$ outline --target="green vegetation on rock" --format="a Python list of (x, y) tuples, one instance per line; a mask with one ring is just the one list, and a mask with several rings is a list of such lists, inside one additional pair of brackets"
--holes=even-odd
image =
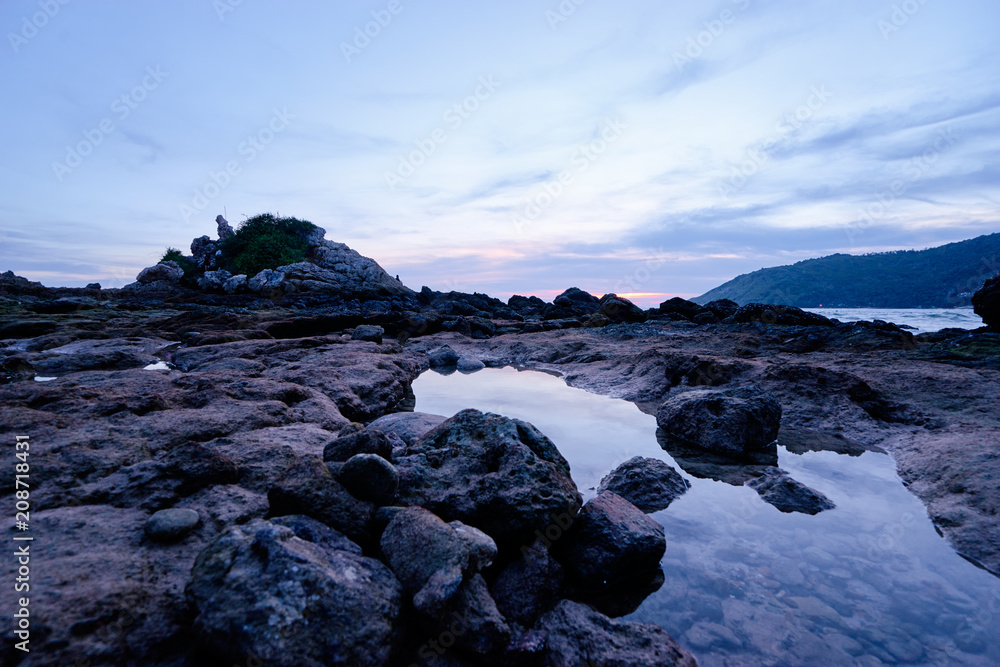
[(184, 272), (184, 279), (190, 279), (196, 276), (196, 274), (200, 273), (196, 264), (192, 257), (183, 255), (182, 251), (176, 248), (168, 247), (164, 254), (161, 258), (158, 263), (162, 263), (172, 261), (178, 264)]
[(240, 223), (234, 235), (220, 242), (227, 269), (233, 273), (253, 276), (264, 269), (271, 269), (305, 260), (309, 235), (318, 228), (312, 223), (294, 218), (282, 218), (266, 213), (248, 219)]
[(859, 255), (837, 254), (784, 266), (763, 269), (739, 276), (693, 300), (701, 305), (717, 299), (728, 298), (742, 305), (753, 302), (810, 307), (906, 308), (944, 308), (969, 306), (972, 294), (1000, 269), (1000, 232), (920, 251), (907, 250)]

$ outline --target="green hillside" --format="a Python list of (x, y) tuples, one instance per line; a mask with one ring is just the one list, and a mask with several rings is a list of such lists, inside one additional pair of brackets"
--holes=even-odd
[(752, 302), (793, 305), (800, 307), (833, 307), (924, 308), (969, 306), (971, 294), (988, 278), (1000, 272), (1000, 232), (920, 251), (907, 250), (859, 255), (838, 254), (789, 265), (762, 269), (736, 278), (694, 299), (699, 304), (726, 297), (742, 305)]

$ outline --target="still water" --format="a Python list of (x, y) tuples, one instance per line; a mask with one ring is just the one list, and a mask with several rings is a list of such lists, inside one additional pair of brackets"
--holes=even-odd
[(935, 531), (922, 504), (902, 485), (889, 455), (871, 451), (842, 454), (831, 451), (806, 451), (786, 440), (795, 453), (779, 443), (776, 463), (796, 480), (826, 495), (837, 507), (814, 516), (779, 512), (741, 482), (747, 477), (739, 466), (715, 479), (694, 477), (685, 467), (704, 477), (707, 468), (683, 452), (674, 458), (657, 443), (655, 418), (639, 411), (634, 404), (568, 387), (561, 379), (544, 373), (504, 368), (461, 374), (424, 373), (413, 383), (417, 411), (450, 416), (461, 409), (474, 408), (530, 421), (550, 438), (570, 463), (575, 482), (587, 499), (603, 476), (632, 456), (659, 458), (672, 465), (692, 484), (690, 490), (665, 509), (650, 515), (666, 528), (667, 550), (661, 564), (666, 581), (625, 618), (662, 625), (706, 667), (728, 665), (1000, 665), (1000, 580), (959, 557)]

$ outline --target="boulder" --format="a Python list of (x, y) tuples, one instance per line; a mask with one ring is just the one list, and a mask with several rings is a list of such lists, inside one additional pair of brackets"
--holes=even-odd
[(484, 369), (485, 365), (482, 361), (475, 357), (467, 355), (463, 355), (458, 360), (456, 364), (457, 370), (468, 373), (478, 371)]
[(184, 275), (183, 269), (174, 261), (165, 261), (143, 269), (137, 276), (136, 281), (141, 284), (148, 284), (161, 281), (171, 283), (179, 282)]
[(673, 500), (685, 493), (690, 485), (676, 470), (662, 460), (641, 457), (637, 456), (623, 463), (601, 480), (597, 489), (598, 493), (605, 491), (614, 492), (646, 513), (654, 512), (667, 508)]
[(282, 283), (286, 275), (280, 271), (268, 269), (264, 269), (248, 280), (247, 285), (248, 291), (267, 297), (280, 295), (284, 289)]
[(569, 531), (555, 546), (557, 558), (579, 585), (588, 590), (600, 590), (619, 582), (653, 572), (657, 569), (667, 546), (663, 527), (620, 496), (609, 491), (604, 491), (584, 505)]
[(352, 335), (352, 340), (373, 342), (381, 344), (385, 330), (381, 326), (373, 325), (360, 325), (354, 328)]
[(197, 283), (199, 287), (204, 290), (210, 290), (219, 291), (223, 290), (225, 283), (233, 276), (229, 271), (221, 270), (216, 271), (206, 271), (203, 275), (198, 278)]
[(553, 304), (560, 307), (572, 309), (576, 314), (589, 314), (596, 313), (600, 307), (600, 300), (596, 297), (587, 292), (575, 287), (571, 287), (553, 299)]
[(983, 286), (974, 293), (971, 300), (975, 313), (983, 319), (984, 324), (993, 331), (1000, 332), (1000, 274), (986, 280)]
[(377, 506), (391, 504), (395, 497), (398, 486), (399, 476), (394, 466), (386, 459), (376, 454), (357, 454), (346, 461), (340, 470), (337, 479), (352, 495), (361, 500), (372, 503)]
[(434, 368), (454, 366), (458, 363), (459, 359), (458, 353), (448, 346), (445, 345), (429, 353), (428, 358), (430, 367)]
[(497, 553), (496, 543), (482, 532), (458, 522), (446, 523), (432, 513), (420, 507), (410, 507), (395, 513), (382, 534), (380, 544), (387, 563), (412, 599), (414, 608), (431, 617), (440, 616), (446, 604), (457, 594), (464, 579), (490, 564)]
[(718, 299), (705, 304), (704, 308), (714, 314), (719, 320), (723, 320), (733, 315), (739, 309), (739, 305), (734, 301), (727, 299)]
[(706, 310), (706, 308), (688, 300), (678, 297), (674, 297), (659, 304), (658, 310), (664, 314), (674, 313), (679, 315), (688, 320), (694, 321), (695, 317), (706, 312), (712, 312)]
[(217, 227), (217, 234), (220, 241), (225, 240), (235, 234), (234, 230), (228, 222), (222, 215), (218, 215), (216, 219)]
[(508, 565), (497, 577), (491, 588), (491, 594), (495, 601), (498, 609), (506, 618), (527, 627), (532, 626), (539, 616), (543, 612), (559, 599), (564, 577), (563, 569), (539, 540), (531, 545), (522, 548), (520, 557)]
[(246, 274), (238, 274), (226, 280), (223, 285), (223, 289), (226, 294), (233, 294), (245, 292), (247, 290), (248, 280)]
[(732, 321), (742, 323), (760, 322), (769, 325), (827, 326), (834, 326), (834, 322), (824, 316), (809, 312), (793, 306), (756, 303), (750, 303), (738, 308), (732, 315)]
[(192, 240), (190, 248), (193, 259), (199, 267), (208, 268), (214, 267), (218, 245), (216, 241), (211, 240), (209, 236), (203, 235)]
[(394, 461), (400, 473), (399, 500), (406, 504), (422, 506), (446, 520), (458, 520), (482, 529), (500, 544), (516, 547), (534, 542), (536, 530), (544, 530), (551, 522), (551, 515), (575, 514), (580, 505), (581, 498), (570, 475), (569, 465), (550, 440), (527, 422), (470, 409), (462, 411), (394, 454)]
[(763, 448), (774, 442), (777, 437), (781, 415), (781, 406), (773, 397), (756, 387), (751, 386), (732, 389), (706, 389), (689, 391), (667, 399), (659, 408), (656, 415), (658, 426), (669, 436), (713, 451), (734, 455)]
[(392, 444), (386, 434), (375, 428), (369, 428), (342, 435), (325, 446), (323, 453), (323, 459), (327, 462), (345, 462), (355, 455), (362, 454), (375, 454), (390, 461), (392, 454)]
[(314, 527), (310, 533), (256, 519), (247, 525), (229, 527), (198, 556), (185, 591), (196, 613), (193, 625), (197, 637), (221, 664), (244, 664), (250, 655), (263, 664), (292, 667), (318, 667), (329, 665), (381, 666), (389, 663), (399, 636), (397, 625), (402, 603), (401, 586), (386, 565), (351, 550), (332, 548), (338, 541), (335, 535), (324, 535)]
[(337, 277), (337, 281), (341, 292), (354, 298), (373, 298), (381, 296), (400, 295), (412, 296), (414, 293), (387, 273), (379, 264), (372, 259), (361, 255), (346, 245), (328, 240), (322, 240), (312, 248), (313, 261), (320, 267), (333, 271)]
[(806, 486), (790, 477), (787, 472), (778, 468), (771, 468), (758, 478), (747, 482), (746, 486), (754, 489), (764, 501), (785, 513), (802, 513), (814, 515), (822, 511), (835, 508), (835, 504), (824, 495)]
[(353, 541), (364, 544), (368, 541), (368, 530), (373, 511), (372, 505), (354, 497), (335, 479), (323, 461), (314, 456), (303, 456), (269, 489), (268, 494), (271, 516), (298, 514), (309, 516), (347, 535)]
[(599, 301), (600, 305), (599, 312), (615, 323), (620, 323), (624, 322), (633, 323), (643, 322), (647, 319), (644, 311), (627, 299), (620, 297), (612, 293), (603, 296)]
[(180, 540), (196, 528), (200, 523), (200, 516), (195, 510), (179, 508), (170, 508), (158, 511), (149, 518), (144, 527), (144, 532), (149, 539), (155, 542), (169, 543)]
[(92, 283), (90, 283), (85, 286), (85, 289), (92, 290), (101, 290), (102, 288), (100, 283), (96, 282)]
[(520, 658), (519, 664), (541, 664), (554, 667), (569, 667), (593, 665), (619, 665), (633, 667), (697, 667), (697, 662), (685, 649), (681, 648), (663, 628), (652, 624), (614, 620), (583, 604), (564, 599), (551, 611), (540, 618), (534, 630), (523, 636), (511, 653)]

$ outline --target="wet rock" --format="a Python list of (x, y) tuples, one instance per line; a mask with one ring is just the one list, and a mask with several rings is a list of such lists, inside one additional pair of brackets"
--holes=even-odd
[(534, 531), (545, 529), (551, 521), (550, 516), (564, 513), (575, 514), (581, 500), (570, 475), (569, 466), (552, 442), (531, 425), (525, 422), (475, 410), (463, 410), (393, 456), (400, 475), (399, 499), (406, 504), (424, 507), (446, 520), (459, 520), (483, 530), (501, 545), (520, 546), (534, 541)]
[(151, 516), (144, 526), (144, 532), (149, 539), (155, 542), (168, 543), (178, 541), (187, 535), (199, 525), (201, 519), (196, 511), (188, 509), (171, 508), (158, 511)]
[(634, 457), (619, 466), (602, 479), (597, 489), (598, 493), (605, 491), (612, 491), (646, 513), (656, 512), (669, 506), (672, 501), (685, 493), (690, 486), (671, 466), (661, 460), (641, 457)]
[(258, 519), (245, 526), (231, 526), (198, 556), (185, 591), (197, 614), (194, 620), (195, 632), (208, 651), (225, 664), (244, 664), (249, 654), (266, 664), (293, 667), (318, 667), (331, 664), (370, 666), (387, 664), (398, 640), (396, 624), (401, 608), (401, 586), (384, 564), (351, 551), (328, 547), (331, 540), (309, 541), (290, 528)]
[(30, 338), (47, 334), (54, 332), (58, 327), (56, 322), (45, 320), (25, 320), (11, 322), (0, 325), (0, 340), (7, 339), (13, 339)]
[(305, 456), (289, 469), (271, 488), (268, 493), (271, 516), (298, 514), (309, 516), (345, 534), (353, 541), (363, 544), (368, 543), (368, 530), (373, 511), (372, 505), (354, 497), (336, 480), (326, 466), (318, 457)]
[(179, 282), (184, 275), (183, 269), (174, 261), (166, 261), (144, 269), (137, 275), (136, 281), (141, 284), (148, 284), (161, 281), (171, 283)]
[(781, 406), (774, 398), (756, 387), (742, 387), (734, 389), (690, 391), (667, 399), (657, 411), (657, 424), (667, 435), (710, 450), (730, 454), (739, 454), (767, 446), (777, 438), (781, 415)]
[(612, 293), (604, 295), (600, 300), (599, 312), (615, 323), (626, 322), (643, 322), (647, 319), (644, 311), (627, 299), (618, 296)]
[(373, 431), (380, 431), (389, 436), (399, 437), (407, 445), (411, 445), (418, 439), (445, 421), (448, 417), (420, 412), (397, 412), (380, 417), (369, 424), (368, 428)]
[(392, 444), (386, 434), (375, 428), (370, 428), (343, 435), (327, 444), (323, 451), (323, 460), (329, 462), (344, 462), (359, 454), (374, 454), (391, 461), (392, 451)]
[(742, 643), (732, 631), (720, 624), (706, 621), (701, 621), (696, 623), (685, 632), (684, 639), (686, 644), (700, 650), (731, 651), (742, 648)]
[(796, 512), (814, 515), (824, 510), (832, 509), (836, 506), (824, 495), (791, 478), (786, 471), (776, 468), (771, 468), (760, 477), (745, 484), (754, 489), (765, 501), (783, 512), (788, 513)]
[(394, 466), (386, 459), (376, 454), (357, 454), (346, 461), (338, 474), (337, 479), (352, 495), (361, 500), (370, 502), (377, 506), (391, 504), (395, 497), (398, 486), (399, 476)]
[(446, 345), (435, 350), (428, 354), (429, 363), (431, 368), (447, 367), (456, 365), (459, 360), (459, 355), (450, 347)]
[(583, 665), (628, 665), (634, 667), (697, 667), (695, 659), (675, 642), (663, 628), (650, 624), (614, 620), (580, 603), (564, 600), (537, 622), (534, 632), (538, 641), (533, 644), (525, 642), (519, 658), (526, 661), (534, 658), (540, 664), (564, 667)]
[(1000, 332), (1000, 274), (986, 280), (983, 286), (972, 295), (972, 303), (974, 312), (982, 318), (985, 325), (993, 331)]
[(602, 589), (611, 584), (657, 570), (666, 548), (666, 542), (662, 526), (620, 496), (609, 491), (604, 491), (584, 505), (568, 534), (555, 544), (557, 558), (570, 575), (585, 589)]
[(491, 588), (491, 593), (499, 610), (504, 617), (527, 627), (532, 626), (541, 613), (551, 606), (559, 598), (564, 578), (563, 569), (539, 540), (531, 545), (522, 548), (520, 557), (505, 568), (497, 577)]
[(373, 342), (381, 344), (384, 333), (384, 329), (380, 326), (374, 325), (359, 325), (354, 330), (352, 334), (352, 340)]
[(459, 371), (466, 372), (474, 372), (485, 368), (485, 364), (480, 360), (471, 356), (463, 356), (458, 359), (456, 366)]
[(496, 553), (496, 544), (481, 532), (457, 522), (449, 525), (430, 512), (418, 507), (410, 507), (396, 513), (385, 528), (380, 541), (387, 563), (412, 598), (414, 607), (422, 613), (432, 617), (440, 615), (445, 606), (458, 592), (465, 577), (490, 564)]
[(766, 470), (777, 466), (778, 461), (777, 448), (773, 446), (764, 449), (751, 451), (738, 456), (718, 453), (693, 445), (688, 444), (667, 435), (661, 429), (657, 429), (657, 440), (660, 445), (686, 473), (700, 479), (710, 479), (739, 487), (748, 482), (761, 476)]

